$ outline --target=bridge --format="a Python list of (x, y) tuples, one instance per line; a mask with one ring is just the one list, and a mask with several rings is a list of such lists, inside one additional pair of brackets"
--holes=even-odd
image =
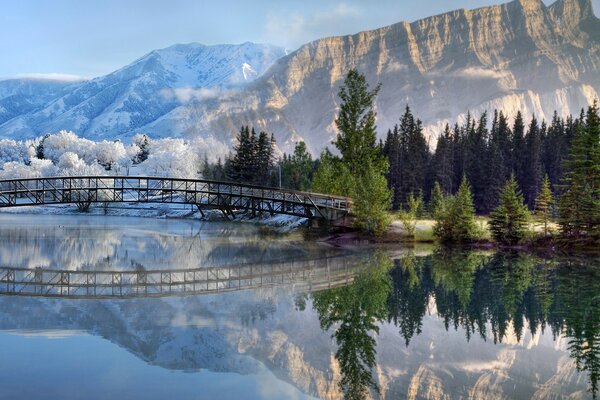
[(81, 208), (86, 208), (95, 203), (159, 203), (188, 204), (196, 206), (202, 215), (206, 209), (219, 210), (226, 219), (235, 219), (234, 211), (243, 210), (255, 216), (262, 213), (291, 215), (334, 222), (351, 212), (352, 202), (350, 198), (243, 184), (195, 179), (188, 179), (156, 177), (108, 176), (74, 176), (72, 177), (55, 177), (0, 180), (0, 208), (42, 205), (65, 204), (76, 204)]
[(295, 289), (313, 291), (346, 285), (352, 282), (359, 259), (355, 256), (339, 256), (317, 259), (264, 264), (245, 264), (233, 266), (190, 269), (90, 271), (78, 270), (61, 270), (46, 268), (22, 268), (0, 267), (0, 295), (39, 297), (92, 298), (127, 298), (196, 295), (286, 285), (292, 285)]

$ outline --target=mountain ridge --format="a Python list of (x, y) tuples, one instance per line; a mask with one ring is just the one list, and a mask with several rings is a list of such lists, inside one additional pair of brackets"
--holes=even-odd
[[(338, 104), (337, 91), (348, 69), (357, 68), (372, 85), (383, 83), (376, 103), (379, 134), (383, 134), (397, 122), (402, 109), (407, 103), (422, 120), (432, 144), (446, 123), (463, 122), (468, 111), (477, 114), (499, 108), (512, 117), (520, 109), (528, 118), (535, 114), (540, 119), (549, 119), (555, 109), (561, 114), (576, 113), (597, 97), (600, 90), (600, 20), (595, 16), (591, 0), (559, 0), (547, 6), (540, 0), (515, 0), (511, 2), (469, 10), (456, 10), (411, 22), (402, 21), (391, 25), (350, 35), (329, 37), (315, 40), (288, 54), (279, 48), (279, 57), (271, 57), (269, 66), (249, 74), (253, 81), (234, 87), (209, 81), (193, 81), (189, 76), (178, 80), (160, 70), (164, 64), (150, 53), (108, 76), (130, 68), (149, 56), (149, 69), (162, 84), (143, 88), (142, 95), (131, 99), (128, 105), (114, 104), (125, 80), (117, 81), (102, 94), (106, 98), (100, 103), (109, 105), (97, 112), (81, 92), (61, 98), (63, 102), (81, 103), (79, 110), (93, 122), (104, 109), (109, 110), (95, 123), (78, 123), (76, 115), (62, 112), (62, 102), (55, 102), (40, 112), (29, 114), (0, 125), (0, 134), (11, 136), (48, 130), (70, 129), (90, 138), (126, 137), (140, 130), (153, 136), (212, 137), (229, 145), (241, 125), (249, 124), (274, 134), (281, 148), (289, 152), (296, 141), (304, 140), (313, 154), (318, 154), (337, 134), (334, 119)], [(247, 71), (240, 62), (237, 72), (245, 80)], [(146, 111), (123, 114), (121, 108)], [(198, 91), (196, 86), (213, 89)]]

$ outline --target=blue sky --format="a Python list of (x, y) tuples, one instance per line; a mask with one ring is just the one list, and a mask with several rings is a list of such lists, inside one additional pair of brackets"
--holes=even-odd
[[(378, 27), (404, 20), (410, 21), (458, 8), (474, 8), (496, 3), (490, 0), (422, 0), (416, 1), (394, 0), (350, 0), (338, 1), (316, 0), (256, 0), (252, 1), (214, 0), (51, 0), (22, 0), (3, 2), (0, 18), (0, 52), (4, 60), (0, 65), (0, 79), (35, 74), (67, 74), (86, 77), (94, 77), (108, 73), (127, 64), (154, 49), (166, 47), (176, 43), (200, 42), (206, 44), (254, 42), (267, 42), (293, 49), (306, 42), (325, 36), (347, 34)], [(596, 11), (600, 9), (600, 0), (593, 0)]]

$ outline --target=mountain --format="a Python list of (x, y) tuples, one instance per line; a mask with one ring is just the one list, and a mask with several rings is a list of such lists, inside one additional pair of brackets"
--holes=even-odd
[[(513, 116), (520, 108), (528, 116), (535, 114), (540, 118), (550, 118), (555, 108), (560, 114), (575, 113), (598, 97), (600, 89), (600, 21), (594, 14), (590, 0), (559, 0), (549, 6), (538, 0), (517, 0), (506, 4), (471, 10), (459, 10), (409, 23), (405, 22), (353, 35), (320, 39), (305, 45), (279, 61), (241, 93), (229, 95), (224, 98), (199, 101), (178, 107), (145, 128), (151, 133), (169, 129), (193, 136), (220, 133), (233, 134), (240, 125), (248, 123), (273, 132), (282, 148), (289, 151), (295, 141), (304, 139), (313, 153), (317, 153), (336, 136), (334, 118), (338, 104), (337, 91), (347, 71), (353, 67), (365, 74), (371, 84), (383, 84), (377, 102), (379, 134), (382, 134), (395, 124), (407, 102), (423, 121), (429, 135), (437, 135), (445, 123), (464, 119), (467, 112), (481, 113), (485, 110), (501, 109)], [(222, 140), (229, 141), (230, 137), (223, 135)]]
[[(217, 95), (221, 92), (252, 80), (262, 73), (277, 59), (285, 54), (282, 48), (264, 44), (248, 43), (238, 45), (223, 45), (207, 46), (199, 44), (179, 44), (163, 49), (153, 51), (125, 67), (105, 76), (71, 86), (67, 93), (57, 92), (55, 97), (29, 107), (23, 107), (21, 115), (6, 121), (0, 126), (1, 136), (20, 137), (29, 137), (65, 129), (72, 130), (83, 136), (93, 138), (112, 138), (130, 135), (149, 123), (180, 105), (182, 100), (203, 98)], [(167, 130), (161, 134), (176, 136), (177, 132)]]
[(501, 109), (511, 116), (521, 109), (527, 118), (534, 114), (540, 119), (549, 119), (555, 109), (562, 114), (574, 113), (591, 103), (600, 91), (600, 20), (594, 15), (591, 0), (559, 0), (548, 6), (540, 0), (516, 0), (509, 3), (472, 10), (458, 10), (409, 23), (403, 22), (353, 35), (324, 38), (307, 44), (287, 55), (282, 49), (267, 45), (246, 44), (223, 46), (179, 45), (152, 52), (126, 67), (108, 75), (80, 84), (35, 110), (25, 107), (22, 114), (0, 123), (0, 136), (27, 137), (67, 128), (89, 138), (128, 137), (140, 130), (154, 136), (211, 137), (229, 145), (241, 125), (250, 124), (274, 134), (282, 150), (290, 151), (296, 141), (304, 140), (315, 155), (337, 135), (334, 120), (338, 104), (337, 92), (346, 73), (353, 67), (365, 74), (371, 85), (383, 84), (377, 102), (379, 135), (383, 134), (396, 123), (407, 103), (421, 119), (433, 143), (446, 122), (464, 121), (467, 112), (478, 114), (486, 110)]
[(74, 84), (71, 82), (52, 80), (38, 79), (12, 79), (0, 81), (0, 125), (20, 115), (33, 111), (43, 106), (54, 99), (67, 93)]

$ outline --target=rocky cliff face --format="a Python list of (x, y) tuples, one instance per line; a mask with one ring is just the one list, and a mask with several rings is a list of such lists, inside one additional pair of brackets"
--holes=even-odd
[(21, 138), (67, 128), (89, 138), (127, 137), (141, 130), (155, 136), (213, 137), (229, 145), (241, 125), (249, 124), (274, 133), (283, 150), (290, 151), (296, 141), (305, 140), (313, 153), (317, 153), (337, 135), (334, 120), (338, 105), (337, 91), (346, 73), (353, 67), (364, 73), (371, 84), (382, 83), (382, 89), (377, 99), (379, 134), (383, 134), (396, 123), (405, 105), (409, 104), (422, 120), (433, 142), (447, 122), (462, 121), (468, 111), (478, 114), (486, 110), (500, 109), (513, 116), (520, 109), (529, 117), (534, 113), (540, 119), (549, 119), (555, 109), (561, 114), (576, 113), (599, 96), (600, 88), (600, 20), (594, 15), (591, 0), (558, 0), (548, 7), (540, 0), (516, 0), (506, 4), (472, 10), (459, 10), (410, 23), (405, 22), (349, 36), (324, 38), (305, 45), (285, 57), (283, 49), (265, 45), (216, 46), (180, 45), (153, 52), (109, 75), (67, 88), (67, 92), (53, 91), (56, 95), (37, 98), (30, 96), (20, 102), (0, 98), (0, 135)]
[(429, 134), (437, 136), (444, 123), (463, 119), (468, 111), (478, 113), (496, 108), (512, 115), (519, 109), (547, 120), (555, 109), (561, 113), (577, 113), (597, 97), (600, 89), (600, 20), (594, 15), (590, 0), (559, 0), (548, 7), (539, 0), (516, 0), (510, 3), (473, 10), (459, 10), (410, 23), (405, 22), (349, 36), (325, 38), (305, 45), (279, 61), (247, 89), (223, 98), (183, 105), (146, 127), (149, 132), (170, 128), (192, 135), (220, 135), (224, 141), (243, 124), (249, 123), (273, 132), (284, 149), (289, 149), (295, 141), (304, 139), (313, 152), (318, 152), (336, 135), (334, 118), (338, 104), (337, 90), (348, 70), (354, 68), (365, 74), (370, 84), (382, 83), (382, 89), (377, 101), (379, 131), (381, 135), (396, 122), (405, 105), (409, 103), (418, 116), (422, 118)]

